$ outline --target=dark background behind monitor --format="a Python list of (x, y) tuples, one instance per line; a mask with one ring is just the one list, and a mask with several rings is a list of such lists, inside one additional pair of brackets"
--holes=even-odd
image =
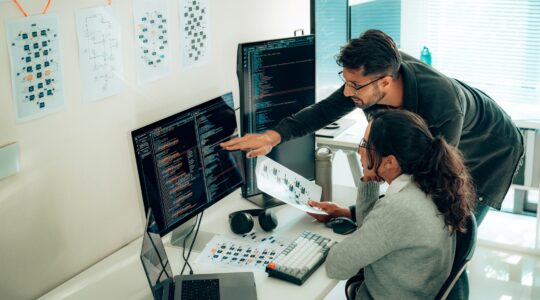
[(228, 152), (220, 147), (219, 143), (238, 136), (238, 131), (234, 109), (232, 94), (228, 93), (184, 111), (155, 122), (132, 132), (132, 137), (145, 211), (151, 208), (162, 236), (184, 223), (203, 210), (223, 198), (242, 185), (243, 181), (243, 154), (239, 151)]
[[(260, 133), (270, 129), (282, 119), (295, 113), (315, 102), (315, 39), (313, 35), (303, 36), (241, 44), (238, 46), (237, 72), (240, 88), (240, 107), (241, 129), (242, 135), (249, 133)], [(267, 156), (304, 177), (311, 180), (315, 178), (315, 138), (314, 133), (276, 146)], [(256, 159), (245, 159), (245, 171), (246, 181), (242, 189), (242, 196), (261, 206), (272, 206), (278, 202), (254, 196), (262, 193), (257, 187), (255, 173)]]

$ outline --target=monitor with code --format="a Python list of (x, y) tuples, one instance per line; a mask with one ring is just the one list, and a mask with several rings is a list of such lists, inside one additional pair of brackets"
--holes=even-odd
[(238, 133), (232, 95), (226, 94), (133, 131), (132, 138), (145, 211), (151, 208), (154, 214), (159, 231), (162, 236), (176, 228), (203, 210), (225, 197), (243, 184), (243, 154), (239, 151), (230, 152), (221, 148), (219, 144), (232, 138), (237, 137)]

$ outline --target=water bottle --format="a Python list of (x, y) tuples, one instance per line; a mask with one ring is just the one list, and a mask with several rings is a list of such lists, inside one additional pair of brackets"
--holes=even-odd
[(431, 66), (432, 60), (431, 54), (428, 48), (429, 47), (424, 46), (422, 52), (421, 50), (420, 60), (427, 64)]
[(315, 181), (318, 185), (322, 187), (322, 193), (321, 200), (322, 202), (326, 201), (331, 202), (332, 200), (332, 163), (333, 153), (331, 149), (325, 146), (317, 148), (316, 153), (316, 168)]

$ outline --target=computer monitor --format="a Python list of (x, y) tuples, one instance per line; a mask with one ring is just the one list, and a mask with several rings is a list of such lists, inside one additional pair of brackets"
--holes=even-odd
[[(249, 133), (260, 133), (271, 128), (284, 118), (289, 116), (314, 103), (316, 95), (315, 84), (315, 37), (311, 35), (239, 44), (237, 55), (237, 72), (240, 88), (240, 107), (241, 129), (242, 135)], [(311, 134), (300, 138), (294, 139), (275, 147), (267, 156), (308, 179), (314, 179), (315, 173), (315, 136)], [(257, 188), (255, 172), (256, 158), (244, 160), (246, 184), (242, 187), (242, 196), (263, 207), (276, 205), (281, 202), (270, 199)]]
[(154, 214), (160, 235), (164, 235), (183, 224), (197, 214), (228, 195), (243, 184), (242, 164), (243, 154), (239, 151), (230, 152), (221, 148), (220, 143), (238, 136), (238, 132), (232, 94), (229, 93), (132, 131), (132, 138), (145, 211), (151, 208)]

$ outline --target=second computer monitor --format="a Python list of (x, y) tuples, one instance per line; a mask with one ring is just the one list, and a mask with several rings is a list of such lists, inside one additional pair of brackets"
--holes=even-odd
[[(313, 35), (240, 44), (238, 48), (237, 73), (240, 86), (240, 107), (241, 127), (242, 135), (249, 133), (260, 133), (270, 129), (283, 119), (314, 103), (316, 95), (315, 84), (315, 39)], [(315, 136), (311, 134), (300, 138), (294, 139), (275, 147), (267, 156), (308, 179), (314, 179), (315, 173)], [(242, 188), (242, 195), (249, 199), (262, 193), (257, 187), (255, 173), (256, 159), (246, 159), (245, 164), (246, 183)], [(258, 200), (254, 203), (264, 206), (271, 206), (273, 201)]]

